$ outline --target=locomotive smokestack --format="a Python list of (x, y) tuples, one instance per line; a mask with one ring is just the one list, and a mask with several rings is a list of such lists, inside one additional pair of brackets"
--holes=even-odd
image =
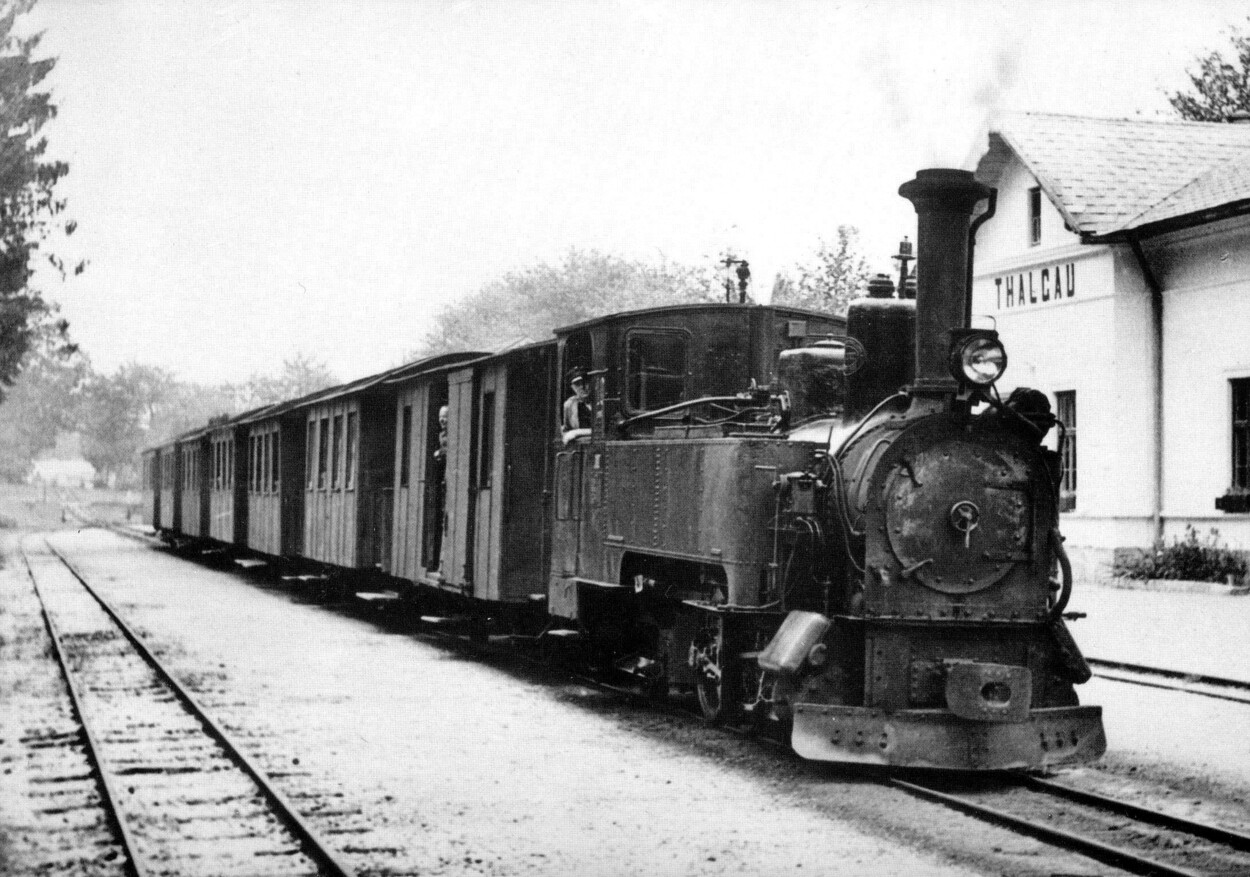
[(951, 330), (965, 328), (969, 294), (969, 241), (973, 210), (979, 202), (990, 197), (990, 188), (976, 182), (971, 172), (952, 169), (927, 169), (919, 171), (916, 178), (902, 185), (898, 193), (912, 202), (918, 215), (917, 239), (916, 369), (912, 392), (924, 395), (941, 395), (955, 392), (959, 385), (947, 369)]

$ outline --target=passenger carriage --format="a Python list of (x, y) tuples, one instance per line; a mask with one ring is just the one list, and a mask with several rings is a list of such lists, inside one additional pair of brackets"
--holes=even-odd
[[(394, 520), (391, 573), (414, 583), (491, 604), (530, 605), (543, 600), (550, 539), (545, 510), (550, 481), (549, 441), (558, 401), (555, 376), (555, 340), (388, 378), (398, 391), (395, 411)], [(445, 425), (439, 421), (445, 409)]]
[(141, 453), (141, 522), (145, 525), (154, 529), (158, 527), (160, 519), (159, 505), (161, 492), (160, 487), (160, 452), (158, 447), (144, 449)]
[(240, 447), (244, 449), (245, 472), (243, 478), (246, 495), (246, 528), (244, 543), (249, 550), (274, 557), (299, 557), (303, 551), (303, 514), (305, 491), (305, 415), (296, 402), (285, 402), (241, 416), (238, 421)]
[(430, 369), (436, 369), (461, 360), (475, 358), (479, 354), (455, 354), (414, 363), (305, 397), (293, 407), (302, 421), (304, 443), (302, 557), (319, 563), (348, 569), (389, 573), (392, 566), (392, 523), (394, 516), (396, 481), (396, 403), (399, 383)]
[(239, 450), (245, 446), (246, 434), (242, 421), (247, 415), (225, 419), (210, 429), (207, 436), (209, 499), (208, 538), (242, 548), (246, 546), (248, 509), (246, 477), (248, 460)]
[(205, 428), (181, 436), (176, 443), (177, 451), (180, 461), (180, 514), (176, 529), (180, 535), (194, 539), (209, 538), (210, 469), (209, 465), (209, 430)]
[(176, 442), (171, 441), (156, 448), (154, 452), (157, 460), (157, 487), (154, 502), (156, 513), (156, 528), (159, 532), (178, 533), (181, 521), (181, 486), (182, 460)]

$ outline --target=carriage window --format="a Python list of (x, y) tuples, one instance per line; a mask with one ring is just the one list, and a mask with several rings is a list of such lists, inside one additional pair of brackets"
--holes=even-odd
[(327, 486), (327, 481), (329, 449), (329, 437), (330, 421), (328, 417), (320, 418), (319, 427), (318, 458), (318, 474), (317, 487), (324, 490)]
[(279, 489), (280, 477), (280, 468), (281, 444), (279, 439), (280, 433), (275, 431), (268, 434), (272, 444), (271, 463), (269, 474), (269, 486), (270, 492), (277, 493)]
[(342, 456), (342, 439), (343, 415), (335, 415), (333, 419), (331, 465), (331, 477), (332, 487), (337, 489), (341, 482), (340, 467)]
[(649, 330), (628, 332), (626, 339), (626, 388), (628, 405), (632, 411), (654, 410), (681, 401), (685, 395), (689, 339), (687, 333), (679, 331)]
[(1076, 508), (1077, 486), (1077, 416), (1075, 391), (1061, 391), (1056, 393), (1057, 417), (1066, 427), (1066, 436), (1060, 463), (1061, 470), (1060, 483), (1060, 511), (1072, 511)]
[(402, 407), (400, 449), (400, 470), (399, 487), (404, 488), (409, 487), (410, 471), (410, 462), (412, 435), (412, 405), (406, 405)]
[(272, 433), (265, 433), (261, 439), (261, 450), (260, 465), (257, 478), (259, 492), (264, 493), (268, 492), (268, 473), (272, 464), (272, 454), (273, 450)]
[(348, 412), (346, 426), (346, 472), (345, 483), (346, 489), (353, 489), (355, 485), (355, 472), (358, 467), (357, 460), (358, 439), (357, 420), (357, 412)]
[(481, 421), (481, 452), (479, 470), (479, 487), (483, 489), (490, 487), (493, 474), (494, 448), (495, 392), (488, 392), (483, 395)]
[(307, 431), (306, 452), (305, 459), (306, 463), (307, 485), (311, 490), (315, 485), (315, 420), (309, 420), (307, 426)]

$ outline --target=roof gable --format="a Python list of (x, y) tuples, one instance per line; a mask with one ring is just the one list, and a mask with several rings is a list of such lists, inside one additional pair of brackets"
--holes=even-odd
[(990, 135), (989, 150), (978, 165), (977, 178), (992, 185), (1014, 154), (1029, 170), (1071, 227), (1085, 238), (1098, 238), (1250, 197), (1250, 125), (1123, 119), (1108, 119), (1041, 113), (1007, 115)]

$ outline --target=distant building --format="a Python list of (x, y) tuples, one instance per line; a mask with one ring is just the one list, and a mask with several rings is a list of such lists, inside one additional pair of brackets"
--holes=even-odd
[(989, 148), (976, 169), (979, 180), (998, 189), (997, 212), (978, 234), (972, 313), (993, 317), (1010, 357), (1003, 390), (1022, 384), (1047, 391), (1068, 429), (1063, 464), (1062, 521), (1070, 552), (1090, 575), (1118, 549), (1148, 547), (1156, 537), (1182, 536), (1188, 524), (1203, 534), (1215, 526), (1230, 547), (1250, 550), (1250, 125), (1084, 118), (1064, 115), (1026, 114), (1008, 117), (989, 137)]
[(93, 485), (96, 475), (96, 468), (81, 456), (81, 437), (76, 433), (63, 433), (58, 435), (55, 448), (46, 452), (33, 462), (31, 473), (27, 476), (30, 483), (61, 487), (89, 488)]
[(84, 459), (59, 460), (55, 459), (42, 459), (34, 461), (29, 479), (31, 483), (62, 487), (89, 488), (93, 485), (96, 474), (96, 468)]

